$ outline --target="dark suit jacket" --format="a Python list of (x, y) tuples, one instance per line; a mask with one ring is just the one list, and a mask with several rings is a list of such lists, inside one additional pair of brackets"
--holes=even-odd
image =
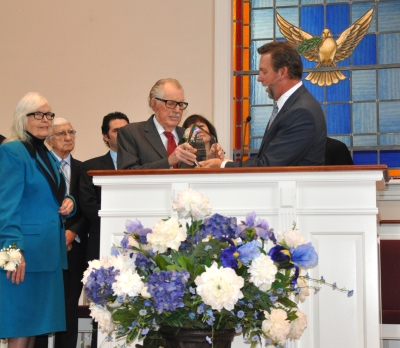
[(86, 173), (90, 170), (115, 170), (114, 164), (111, 157), (110, 152), (106, 153), (108, 154), (85, 161), (82, 166), (82, 173), (80, 183), (80, 199), (82, 211), (85, 216), (89, 221), (90, 225), (89, 230), (89, 237), (87, 249), (87, 260), (99, 259), (100, 239), (100, 218), (98, 213), (101, 208), (101, 187), (94, 185), (91, 177)]
[(350, 153), (346, 145), (342, 142), (338, 140), (331, 138), (327, 137), (325, 152), (325, 165), (352, 165), (354, 164)]
[[(319, 103), (308, 91), (303, 84), (289, 98), (285, 103), (277, 115), (270, 128), (266, 130), (257, 156), (249, 159), (241, 164), (246, 167), (279, 166), (300, 166), (323, 165), (326, 139), (327, 134), (325, 117)], [(227, 162), (225, 167), (238, 167), (241, 163), (235, 162)]]
[(0, 145), (5, 139), (5, 137), (0, 134)]
[[(153, 118), (153, 114), (147, 121), (132, 123), (120, 128), (118, 134), (118, 148), (117, 165), (118, 169), (142, 169), (146, 168), (161, 169), (167, 169), (169, 168), (167, 151), (154, 124)], [(181, 127), (176, 127), (179, 139), (182, 139), (185, 129)]]

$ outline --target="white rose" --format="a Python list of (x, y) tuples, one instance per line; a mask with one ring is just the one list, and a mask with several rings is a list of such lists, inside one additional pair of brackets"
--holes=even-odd
[(174, 250), (178, 250), (181, 242), (186, 240), (187, 236), (186, 230), (184, 228), (180, 227), (178, 219), (173, 217), (166, 221), (160, 220), (154, 227), (151, 234), (150, 232), (147, 236), (148, 243), (151, 243), (153, 251), (163, 253), (169, 248)]
[(98, 328), (104, 333), (110, 333), (113, 329), (113, 325), (111, 321), (111, 313), (107, 310), (94, 304), (95, 303), (91, 303), (89, 308), (91, 312), (90, 314), (93, 319), (98, 323)]
[(279, 233), (277, 235), (277, 240), (278, 244), (286, 244), (289, 248), (293, 247), (295, 248), (300, 245), (305, 244), (306, 244), (306, 241), (304, 237), (296, 230), (290, 230), (285, 232), (284, 231), (283, 235)]
[(123, 271), (115, 277), (115, 282), (111, 285), (115, 295), (120, 296), (124, 296), (129, 295), (127, 296), (133, 297), (137, 296), (141, 291), (144, 285), (141, 278), (137, 273), (132, 271), (132, 269), (128, 269)]
[(291, 323), (291, 329), (289, 334), (289, 338), (292, 340), (299, 340), (307, 326), (307, 316), (302, 312), (298, 309), (296, 309), (296, 313), (298, 317), (293, 321)]
[(250, 266), (248, 270), (250, 274), (250, 282), (254, 283), (260, 290), (265, 292), (269, 290), (272, 284), (275, 280), (275, 276), (278, 270), (269, 256), (264, 254), (262, 254), (252, 261)]
[(173, 210), (178, 212), (178, 216), (181, 218), (187, 218), (191, 216), (194, 220), (198, 220), (202, 219), (210, 214), (212, 209), (209, 203), (207, 198), (193, 189), (190, 188), (180, 193), (179, 192), (177, 200), (174, 200), (173, 206)]
[(15, 271), (17, 267), (17, 264), (15, 263), (16, 262), (10, 261), (4, 266), (4, 270), (9, 271)]
[(265, 317), (266, 318), (262, 323), (262, 330), (266, 336), (273, 340), (275, 344), (277, 342), (284, 345), (291, 328), (291, 324), (287, 320), (287, 313), (282, 309), (272, 309), (270, 314), (266, 311), (264, 311)]
[(8, 263), (9, 258), (6, 252), (4, 252), (0, 251), (0, 267), (4, 267), (4, 265), (5, 265), (7, 261)]
[(120, 270), (121, 272), (130, 269), (136, 270), (135, 261), (136, 257), (135, 253), (131, 259), (130, 254), (131, 253), (128, 254), (118, 254), (118, 256), (113, 256), (109, 257), (108, 266), (107, 268), (113, 266), (115, 271), (116, 270)]
[(9, 258), (11, 262), (12, 261), (17, 264), (18, 263), (19, 263), (22, 257), (21, 253), (20, 253), (19, 249), (11, 249), (8, 254), (9, 254)]
[(240, 290), (244, 285), (244, 278), (237, 276), (234, 270), (230, 268), (219, 268), (215, 261), (211, 267), (205, 267), (206, 271), (199, 276), (196, 277), (195, 282), (197, 286), (196, 291), (198, 295), (200, 295), (204, 303), (211, 306), (214, 309), (220, 311), (223, 307), (227, 310), (233, 310), (235, 305), (239, 299), (243, 298), (243, 294)]

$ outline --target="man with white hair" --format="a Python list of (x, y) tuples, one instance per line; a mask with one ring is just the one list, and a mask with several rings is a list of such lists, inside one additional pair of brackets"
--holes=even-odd
[(73, 128), (70, 122), (63, 118), (55, 118), (53, 122), (53, 128), (46, 140), (47, 144), (52, 148), (52, 152), (59, 162), (64, 173), (68, 192), (74, 197), (77, 205), (77, 211), (74, 217), (65, 220), (68, 266), (68, 270), (64, 270), (64, 282), (66, 313), (66, 332), (61, 332), (55, 334), (55, 348), (76, 348), (78, 333), (78, 304), (82, 288), (82, 281), (83, 273), (87, 267), (86, 256), (88, 221), (82, 213), (79, 202), (79, 183), (82, 170), (82, 162), (73, 158), (71, 153), (75, 146), (75, 138), (76, 132)]

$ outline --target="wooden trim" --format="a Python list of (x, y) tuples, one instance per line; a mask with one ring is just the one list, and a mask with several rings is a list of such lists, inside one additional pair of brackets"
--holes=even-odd
[(400, 220), (380, 220), (379, 223), (380, 225), (387, 224), (400, 224)]

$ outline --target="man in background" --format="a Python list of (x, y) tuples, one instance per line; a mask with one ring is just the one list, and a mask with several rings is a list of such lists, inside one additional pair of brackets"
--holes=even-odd
[(216, 159), (200, 162), (201, 167), (240, 167), (291, 166), (308, 166), (324, 164), (324, 154), (327, 134), (325, 117), (319, 103), (309, 92), (301, 81), (303, 69), (301, 58), (294, 45), (288, 42), (270, 42), (257, 49), (260, 56), (258, 81), (265, 87), (269, 97), (274, 100), (274, 108), (268, 123), (257, 155), (243, 162), (226, 162)]
[(183, 111), (187, 108), (188, 104), (185, 100), (183, 88), (177, 79), (168, 78), (157, 81), (150, 91), (149, 95), (148, 102), (154, 113), (147, 121), (134, 123), (120, 129), (118, 137), (118, 169), (159, 169), (163, 168), (167, 169), (180, 166), (184, 164), (188, 167), (192, 167), (196, 159), (195, 150), (190, 144), (186, 143), (182, 144), (182, 139), (185, 129), (178, 126), (182, 118)]

